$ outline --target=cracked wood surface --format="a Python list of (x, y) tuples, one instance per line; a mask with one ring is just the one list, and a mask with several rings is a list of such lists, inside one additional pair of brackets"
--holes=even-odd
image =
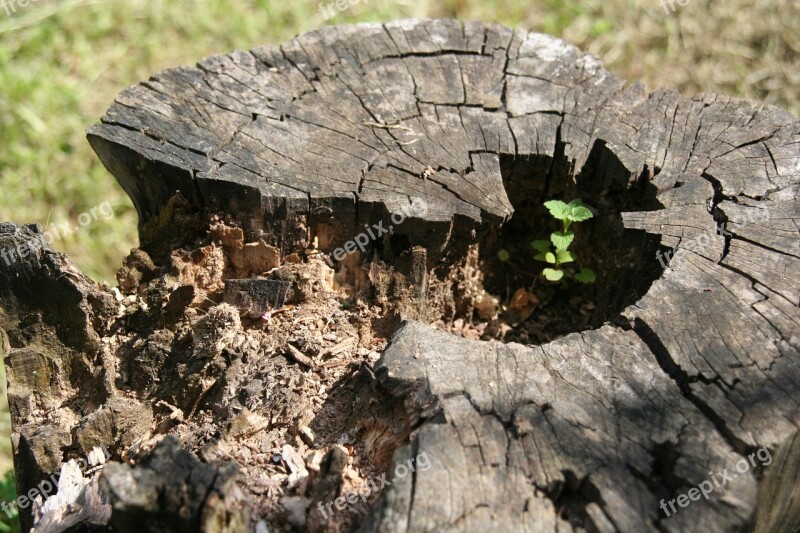
[(470, 532), (512, 525), (523, 531), (571, 530), (568, 520), (579, 520), (600, 530), (643, 531), (660, 527), (670, 530), (733, 530), (753, 514), (757, 483), (752, 475), (742, 476), (706, 502), (699, 502), (658, 524), (659, 500), (680, 486), (694, 484), (735, 464), (739, 457), (706, 416), (685, 397), (635, 330), (624, 331), (611, 326), (563, 338), (541, 347), (466, 341), (409, 321), (397, 333), (376, 371), (390, 392), (404, 399), (411, 417), (427, 409), (411, 447), (426, 452), (434, 467), (418, 473), (412, 483), (392, 491), (412, 491), (405, 509), (388, 499), (379, 521), (379, 530), (435, 531), (450, 527)]
[[(624, 311), (617, 323), (535, 347), (466, 341), (417, 323), (406, 323), (397, 333), (378, 366), (388, 392), (404, 403), (415, 431), (410, 445), (397, 450), (398, 461), (425, 450), (434, 467), (392, 484), (364, 527), (371, 530), (567, 530), (583, 526), (601, 531), (686, 530), (728, 531), (746, 527), (767, 531), (795, 531), (800, 524), (797, 490), (800, 368), (800, 235), (800, 122), (781, 109), (718, 95), (679, 96), (678, 91), (631, 85), (604, 70), (598, 60), (557, 39), (490, 24), (413, 20), (327, 28), (305, 34), (285, 44), (205, 59), (195, 67), (173, 68), (123, 92), (88, 137), (94, 148), (133, 199), (144, 225), (177, 189), (198, 205), (234, 212), (252, 231), (263, 230), (282, 248), (309, 238), (296, 227), (322, 207), (334, 213), (347, 240), (359, 225), (402, 210), (415, 197), (424, 198), (431, 208), (419, 223), (402, 227), (414, 243), (439, 250), (475, 229), (507, 220), (514, 210), (502, 184), (500, 155), (542, 157), (542, 175), (562, 159), (590, 192), (635, 185), (650, 176), (663, 210), (622, 213), (626, 227), (661, 236), (663, 246), (682, 248), (644, 298)], [(765, 445), (775, 460), (761, 471), (754, 468), (666, 519), (658, 501), (678, 496)]]

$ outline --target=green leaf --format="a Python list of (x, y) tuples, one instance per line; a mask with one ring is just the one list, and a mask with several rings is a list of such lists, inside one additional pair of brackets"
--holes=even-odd
[(500, 261), (505, 262), (510, 258), (510, 256), (509, 252), (505, 249), (500, 249), (497, 254)]
[(584, 207), (580, 207), (572, 210), (569, 216), (570, 220), (574, 222), (581, 222), (589, 219), (593, 217), (592, 212), (588, 208)]
[(551, 241), (557, 250), (566, 250), (574, 239), (574, 232), (570, 231), (565, 232), (567, 233), (559, 232), (553, 232), (551, 235)]
[(587, 208), (585, 207), (580, 199), (574, 199), (568, 206), (569, 211), (567, 215), (568, 220), (575, 222), (580, 222), (592, 218), (593, 216), (592, 212)]
[(548, 263), (555, 264), (556, 262), (556, 256), (551, 252), (546, 252), (545, 255), (545, 259)]
[(576, 258), (573, 253), (566, 250), (557, 250), (557, 258), (559, 263), (562, 264), (573, 262)]
[(558, 200), (551, 200), (544, 203), (544, 206), (549, 210), (551, 215), (555, 218), (559, 220), (567, 220), (568, 216), (570, 212), (570, 208), (567, 204), (562, 201)]
[(531, 243), (531, 245), (534, 249), (540, 252), (545, 252), (549, 251), (550, 245), (550, 241), (544, 240), (536, 240)]
[(576, 280), (582, 283), (593, 283), (596, 278), (595, 273), (590, 269), (586, 268), (582, 268), (581, 271), (574, 276)]
[(548, 252), (541, 252), (533, 257), (535, 258), (533, 259), (540, 261), (546, 261), (546, 256)]
[(564, 275), (563, 270), (549, 268), (545, 268), (542, 272), (546, 279), (550, 281), (558, 281), (562, 279)]

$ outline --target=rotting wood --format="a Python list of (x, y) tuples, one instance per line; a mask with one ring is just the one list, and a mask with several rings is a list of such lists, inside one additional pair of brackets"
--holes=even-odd
[[(718, 95), (680, 96), (676, 91), (631, 85), (604, 70), (596, 59), (559, 40), (491, 24), (417, 20), (324, 28), (281, 45), (207, 58), (194, 67), (171, 69), (121, 93), (88, 140), (131, 197), (139, 212), (142, 246), (158, 263), (205, 227), (194, 218), (197, 212), (226, 213), (255, 249), (291, 254), (312, 248), (328, 253), (377, 222), (393, 227), (391, 235), (347, 256), (334, 280), (355, 296), (372, 290), (401, 303), (385, 321), (387, 328), (404, 321), (376, 366), (381, 392), (362, 409), (375, 458), (393, 452), (397, 465), (425, 451), (433, 467), (396, 481), (384, 491), (360, 526), (367, 531), (474, 530), (612, 530), (796, 531), (800, 522), (797, 487), (800, 368), (800, 202), (800, 122), (781, 109)], [(433, 271), (462, 261), (470, 247), (512, 215), (520, 186), (558, 197), (578, 192), (599, 203), (603, 220), (619, 220), (619, 235), (641, 235), (639, 252), (628, 249), (633, 267), (611, 271), (601, 291), (621, 308), (605, 325), (536, 346), (469, 341), (432, 329), (438, 311)], [(115, 448), (128, 449), (140, 427), (128, 416), (103, 406), (134, 410), (134, 401), (123, 402), (114, 377), (121, 363), (100, 346), (116, 304), (57, 255), (47, 250), (0, 270), (0, 324), (11, 344), (6, 359), (20, 489), (29, 488), (44, 469), (55, 467), (72, 445), (72, 427), (100, 427), (97, 418), (122, 426)], [(245, 364), (235, 354), (253, 333), (240, 325), (210, 328), (213, 351), (182, 364), (198, 378), (179, 383), (186, 395), (232, 388), (229, 368)], [(740, 473), (735, 481), (666, 518), (659, 506), (764, 447), (773, 463)], [(130, 364), (137, 385), (124, 393), (158, 392), (163, 400), (188, 411), (196, 395), (176, 404), (176, 392), (148, 380), (173, 338), (161, 331), (138, 349), (147, 360)], [(309, 501), (323, 503), (341, 494), (347, 461), (340, 448), (331, 448), (322, 464), (318, 456)], [(684, 248), (634, 302), (614, 298), (657, 262), (651, 240), (662, 248)], [(53, 423), (40, 413), (78, 398), (88, 407)], [(222, 254), (212, 245), (179, 260), (213, 267)], [(36, 230), (1, 226), (0, 246), (14, 246)], [(391, 220), (416, 198), (425, 199), (428, 211), (399, 224)], [(311, 505), (305, 525), (316, 531), (330, 526)], [(313, 293), (302, 273), (285, 272), (296, 281), (300, 300)], [(203, 449), (203, 458), (212, 462), (228, 456), (223, 444)], [(376, 257), (390, 267), (365, 273), (359, 264)], [(275, 412), (291, 408), (291, 396), (274, 401)], [(153, 275), (126, 273), (132, 285)], [(254, 380), (244, 397), (262, 391)], [(337, 418), (336, 407), (318, 418)], [(288, 501), (294, 511), (309, 502)], [(337, 382), (330, 395), (349, 388)], [(370, 384), (368, 371), (355, 377)]]

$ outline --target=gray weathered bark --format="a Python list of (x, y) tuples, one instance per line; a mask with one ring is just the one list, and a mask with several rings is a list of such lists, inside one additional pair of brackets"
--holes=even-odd
[[(800, 121), (777, 108), (717, 95), (680, 96), (676, 91), (631, 85), (604, 70), (596, 59), (559, 40), (491, 24), (414, 20), (327, 28), (305, 34), (285, 44), (203, 59), (197, 66), (167, 70), (121, 93), (88, 140), (133, 200), (139, 213), (142, 247), (156, 258), (172, 250), (194, 226), (171, 227), (176, 190), (193, 210), (228, 213), (243, 226), (248, 237), (291, 253), (314, 243), (327, 253), (370, 225), (407, 209), (414, 198), (425, 199), (428, 210), (395, 229), (391, 240), (374, 244), (380, 257), (392, 259), (404, 249), (423, 248), (424, 268), (415, 267), (412, 285), (424, 288), (426, 269), (455, 262), (484, 234), (510, 218), (514, 210), (504, 165), (528, 161), (522, 184), (556, 197), (575, 190), (603, 202), (602, 213), (669, 246), (683, 248), (643, 296), (604, 326), (536, 346), (468, 341), (409, 320), (398, 329), (375, 369), (388, 400), (404, 409), (410, 442), (397, 444), (396, 463), (425, 452), (433, 465), (391, 485), (361, 526), (368, 531), (515, 530), (682, 531), (795, 531), (800, 525), (798, 499), (800, 396), (800, 202)], [(98, 409), (117, 401), (111, 425), (136, 426), (107, 376), (115, 358), (99, 347), (103, 296), (50, 252), (0, 271), (1, 326), (11, 343), (7, 355), (17, 465), (22, 489), (62, 459), (63, 450), (73, 445), (66, 421), (54, 431), (43, 412), (79, 398)], [(667, 517), (659, 506), (726, 469), (730, 472), (762, 446), (770, 450), (772, 464), (753, 463), (735, 479)], [(643, 248), (632, 272), (602, 282), (611, 295), (659, 261)], [(45, 299), (20, 279), (51, 287)], [(21, 230), (4, 226), (4, 247)], [(49, 373), (30, 378), (31, 364)], [(703, 246), (688, 244), (709, 234)]]

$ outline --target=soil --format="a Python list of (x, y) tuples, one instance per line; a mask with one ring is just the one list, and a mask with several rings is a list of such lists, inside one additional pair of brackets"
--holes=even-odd
[[(501, 225), (493, 226), (470, 247), (466, 256), (432, 278), (432, 287), (443, 281), (452, 288), (455, 309), (430, 318), (439, 328), (470, 339), (493, 340), (526, 344), (542, 344), (571, 333), (597, 328), (607, 322), (618, 320), (621, 311), (641, 298), (664, 270), (655, 256), (660, 244), (657, 238), (640, 231), (625, 230), (620, 212), (660, 209), (651, 180), (659, 172), (647, 170), (640, 176), (634, 176), (626, 186), (613, 186), (596, 190), (588, 178), (594, 172), (592, 159), (575, 179), (570, 178), (572, 169), (565, 159), (542, 161), (536, 158), (516, 158), (502, 157), (501, 164), (505, 189), (514, 209), (512, 218)], [(567, 202), (580, 197), (593, 213), (592, 219), (571, 226), (576, 235), (570, 249), (578, 259), (564, 268), (574, 273), (582, 267), (592, 268), (598, 278), (593, 284), (583, 284), (571, 279), (557, 283), (548, 282), (540, 275), (546, 263), (534, 260), (535, 251), (530, 243), (535, 240), (549, 240), (550, 233), (561, 229), (561, 223), (553, 218), (544, 206), (545, 200), (560, 199)], [(499, 258), (500, 249), (510, 254), (505, 262)], [(543, 165), (549, 168), (544, 176), (541, 170)]]

